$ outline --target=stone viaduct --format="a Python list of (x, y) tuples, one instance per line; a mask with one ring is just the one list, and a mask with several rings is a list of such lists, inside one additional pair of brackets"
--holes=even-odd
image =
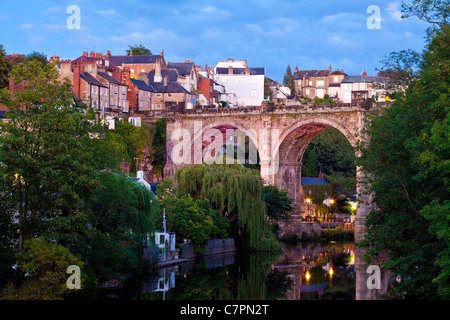
[[(292, 107), (274, 107), (263, 103), (261, 107), (236, 108), (191, 110), (182, 114), (166, 115), (167, 155), (164, 176), (173, 176), (177, 168), (187, 164), (207, 162), (209, 157), (214, 158), (225, 140), (229, 142), (229, 134), (235, 132), (243, 132), (257, 149), (261, 171), (261, 177), (268, 183), (278, 185), (285, 190), (295, 199), (296, 203), (300, 206), (301, 190), (300, 180), (303, 153), (310, 142), (318, 133), (327, 128), (333, 127), (340, 131), (354, 148), (362, 137), (361, 131), (364, 126), (364, 118), (367, 113), (385, 106), (374, 105), (369, 107), (358, 105), (330, 105), (316, 106), (312, 105)], [(361, 170), (357, 166), (357, 184), (358, 204), (355, 222), (355, 241), (363, 240), (365, 232), (365, 219), (372, 207), (371, 196), (364, 193), (363, 185), (359, 181), (361, 177)]]

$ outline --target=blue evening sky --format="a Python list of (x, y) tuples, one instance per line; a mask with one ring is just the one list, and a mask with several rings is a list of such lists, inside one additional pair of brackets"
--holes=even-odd
[[(124, 54), (129, 45), (142, 44), (158, 55), (164, 48), (166, 61), (184, 61), (187, 57), (202, 66), (215, 66), (217, 62), (228, 58), (247, 59), (249, 67), (265, 67), (267, 76), (275, 80), (282, 81), (287, 65), (294, 69), (296, 65), (301, 69), (325, 69), (331, 64), (333, 70), (342, 68), (348, 75), (361, 74), (364, 70), (374, 76), (384, 55), (404, 49), (422, 50), (425, 44), (424, 37), (427, 24), (415, 18), (401, 19), (401, 0), (257, 0), (185, 0), (181, 1), (143, 0), (130, 0), (126, 1), (108, 0), (91, 1), (87, 0), (20, 0), (3, 3), (0, 15), (0, 42), (8, 54), (15, 53), (29, 54), (34, 51), (42, 52), (49, 56), (57, 55), (64, 59), (75, 59), (85, 51), (105, 52), (109, 49), (114, 56)], [(66, 22), (71, 15), (65, 11), (72, 4), (80, 7), (80, 29), (69, 29)], [(379, 29), (368, 29), (366, 20), (373, 14), (366, 11), (371, 4), (380, 7), (381, 19)]]

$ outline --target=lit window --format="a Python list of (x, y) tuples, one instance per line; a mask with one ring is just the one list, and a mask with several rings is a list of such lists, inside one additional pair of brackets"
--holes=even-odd
[(257, 90), (252, 90), (251, 92), (251, 96), (254, 97), (258, 96), (257, 95)]

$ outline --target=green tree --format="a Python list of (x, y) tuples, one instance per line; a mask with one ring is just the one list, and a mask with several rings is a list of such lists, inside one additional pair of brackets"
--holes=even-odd
[(100, 186), (87, 203), (88, 211), (87, 222), (91, 227), (87, 235), (82, 237), (90, 240), (79, 247), (82, 255), (88, 263), (93, 273), (99, 281), (107, 280), (114, 275), (121, 274), (140, 273), (143, 267), (142, 244), (147, 237), (153, 238), (156, 217), (159, 211), (159, 204), (153, 192), (141, 184), (120, 173), (106, 171), (99, 174)]
[(402, 276), (403, 282), (399, 288), (409, 297), (425, 299), (450, 298), (450, 254), (449, 245), (450, 239), (448, 214), (450, 206), (450, 161), (450, 141), (449, 136), (450, 98), (450, 27), (444, 24), (427, 47), (423, 55), (419, 78), (411, 82), (392, 105), (381, 114), (375, 115), (370, 119), (365, 133), (370, 139), (359, 147), (362, 153), (358, 161), (368, 176), (367, 182), (374, 193), (374, 197), (378, 210), (370, 213), (367, 220), (368, 231), (367, 240), (371, 247), (370, 253), (374, 254), (387, 249), (391, 256), (385, 267)]
[(22, 248), (23, 239), (46, 235), (49, 229), (57, 232), (53, 225), (59, 218), (79, 215), (83, 208), (83, 204), (97, 186), (92, 156), (92, 140), (89, 135), (97, 130), (88, 120), (82, 110), (73, 107), (74, 98), (69, 80), (59, 81), (58, 70), (54, 64), (43, 64), (38, 61), (29, 61), (14, 66), (11, 74), (18, 83), (26, 80), (23, 92), (16, 91), (12, 94), (6, 89), (0, 90), (0, 95), (4, 105), (8, 107), (7, 115), (10, 121), (0, 123), (1, 135), (0, 139), (1, 177), (0, 181), (3, 193), (1, 198), (3, 205), (9, 208), (11, 212), (18, 214), (19, 252)]
[(141, 44), (138, 45), (136, 44), (132, 46), (130, 44), (128, 49), (125, 51), (127, 55), (129, 55), (131, 50), (133, 55), (152, 55), (152, 51)]
[(155, 128), (155, 132), (153, 138), (150, 152), (150, 156), (152, 163), (153, 169), (153, 173), (162, 177), (163, 177), (163, 170), (165, 165), (166, 159), (166, 120), (163, 118), (156, 120)]
[(44, 53), (40, 53), (35, 51), (26, 56), (27, 61), (38, 61), (45, 65), (46, 64), (48, 63), (47, 57)]
[(8, 62), (5, 57), (6, 53), (4, 49), (3, 45), (0, 45), (0, 89), (2, 89), (8, 87), (9, 83), (9, 77), (10, 67)]
[(291, 211), (294, 210), (294, 204), (293, 199), (289, 197), (288, 192), (282, 189), (276, 185), (265, 185), (263, 188), (264, 196), (264, 200), (267, 206), (267, 216), (275, 221), (288, 217)]
[(18, 261), (18, 269), (27, 274), (27, 276), (22, 284), (17, 287), (10, 283), (1, 294), (0, 298), (7, 300), (60, 300), (65, 298), (69, 293), (73, 294), (75, 290), (70, 290), (67, 286), (66, 282), (69, 276), (67, 273), (67, 268), (72, 265), (78, 266), (81, 270), (81, 289), (84, 285), (84, 274), (83, 270), (84, 262), (71, 253), (68, 249), (58, 244), (49, 242), (41, 237), (37, 239), (28, 239), (24, 244), (24, 250), (17, 255)]
[(175, 180), (177, 188), (177, 192), (189, 194), (195, 198), (207, 200), (211, 204), (212, 208), (217, 210), (230, 221), (230, 233), (239, 240), (238, 243), (247, 248), (254, 250), (276, 250), (280, 249), (280, 245), (268, 227), (267, 220), (267, 207), (264, 201), (263, 182), (258, 171), (246, 168), (242, 165), (214, 164), (211, 165), (203, 164), (201, 165), (191, 165), (183, 167), (177, 170), (175, 174)]
[[(220, 238), (227, 236), (227, 225), (224, 218), (218, 214), (217, 210), (213, 210), (208, 201), (193, 198), (187, 194), (179, 194), (165, 197), (161, 202), (161, 206), (165, 209), (166, 215), (167, 230), (176, 232), (177, 238), (181, 239), (185, 238), (190, 239), (195, 246), (197, 252), (204, 253), (204, 247), (210, 239), (216, 236)], [(162, 228), (162, 213), (157, 220), (158, 225)]]
[(305, 152), (304, 161), (304, 165), (302, 168), (302, 176), (305, 177), (317, 177), (319, 173), (318, 168), (318, 164), (317, 153), (313, 148), (310, 152)]
[(290, 65), (288, 65), (283, 79), (283, 85), (284, 85), (291, 89), (291, 95), (294, 95), (295, 93), (295, 83), (293, 75), (291, 70)]

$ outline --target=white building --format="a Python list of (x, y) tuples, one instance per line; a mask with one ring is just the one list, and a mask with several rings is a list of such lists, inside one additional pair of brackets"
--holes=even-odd
[(332, 88), (338, 91), (338, 99), (344, 103), (350, 103), (354, 102), (359, 99), (370, 99), (373, 97), (377, 100), (375, 101), (384, 102), (386, 99), (384, 89), (377, 87), (384, 82), (387, 78), (383, 77), (373, 76), (367, 76), (366, 72), (362, 75), (352, 76), (348, 76), (344, 78), (340, 84), (339, 90), (338, 88)]
[(213, 68), (214, 78), (217, 83), (223, 85), (226, 93), (231, 94), (228, 98), (230, 98), (235, 94), (237, 98), (237, 102), (238, 106), (260, 106), (264, 99), (264, 88), (265, 68), (248, 68), (246, 60), (240, 60), (236, 61), (233, 59), (228, 59), (228, 61), (222, 61), (217, 64), (215, 68)]

